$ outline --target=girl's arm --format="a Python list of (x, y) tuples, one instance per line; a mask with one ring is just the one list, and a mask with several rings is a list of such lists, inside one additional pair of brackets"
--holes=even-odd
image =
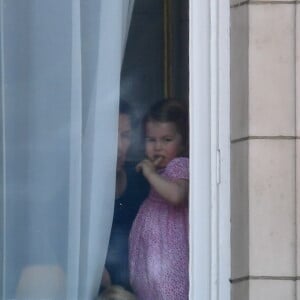
[(155, 190), (166, 200), (171, 204), (175, 205), (179, 205), (183, 203), (188, 197), (188, 192), (189, 184), (188, 180), (184, 179), (178, 179), (174, 181), (171, 181), (165, 178), (156, 172), (155, 168), (155, 164), (150, 161), (151, 160), (146, 159), (137, 165), (137, 170), (142, 170), (143, 174)]

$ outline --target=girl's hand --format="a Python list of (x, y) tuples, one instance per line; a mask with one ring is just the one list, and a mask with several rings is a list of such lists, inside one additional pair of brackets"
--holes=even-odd
[(156, 168), (160, 163), (163, 158), (159, 157), (150, 162), (149, 158), (142, 161), (136, 166), (136, 171), (142, 171), (147, 180), (154, 189), (162, 197), (168, 202), (173, 205), (181, 205), (185, 203), (188, 199), (189, 183), (188, 179), (184, 179), (170, 180), (156, 172)]
[(159, 164), (162, 159), (162, 157), (157, 157), (155, 160), (151, 161), (149, 159), (145, 159), (139, 163), (136, 167), (136, 171), (138, 172), (142, 171), (144, 176), (147, 177), (151, 174), (154, 173), (156, 173), (156, 168)]

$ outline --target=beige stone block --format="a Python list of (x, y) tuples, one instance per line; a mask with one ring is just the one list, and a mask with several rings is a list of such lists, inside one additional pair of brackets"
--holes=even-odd
[(299, 300), (300, 300), (300, 283), (299, 279), (296, 283), (296, 289), (297, 287), (296, 295), (297, 295), (296, 299)]
[[(296, 101), (297, 101), (296, 105), (297, 127), (297, 135), (298, 139), (296, 142), (296, 178), (297, 212), (297, 250), (298, 248), (297, 255), (297, 275), (300, 276), (300, 138), (300, 81), (300, 5), (296, 5), (296, 12), (297, 18), (296, 22), (297, 26), (296, 35), (297, 33), (296, 40), (297, 44), (296, 45), (296, 75), (297, 73), (296, 82)], [(297, 300), (300, 300), (300, 283), (298, 280), (297, 284), (298, 296)]]
[(249, 132), (250, 136), (291, 136), (295, 135), (295, 58), (294, 54), (295, 44), (295, 5), (287, 4), (274, 5), (270, 4), (264, 4), (262, 5), (249, 5)]
[[(295, 2), (295, 0), (249, 0), (248, 2), (252, 4), (264, 3), (269, 4), (271, 3), (273, 5), (282, 4), (284, 2), (287, 4), (294, 4)], [(276, 3), (277, 2), (279, 3)]]
[(244, 5), (249, 4), (254, 5), (259, 3), (260, 4), (267, 3), (265, 4), (272, 2), (273, 6), (274, 5), (278, 4), (276, 3), (277, 1), (279, 5), (280, 4), (282, 4), (284, 2), (288, 4), (294, 4), (295, 2), (295, 0), (271, 0), (273, 1), (267, 0), (230, 0), (230, 5), (231, 7), (235, 7)]
[(231, 244), (232, 270), (231, 278), (236, 279), (249, 275), (249, 212), (248, 189), (248, 141), (244, 141), (242, 142), (234, 143), (231, 147), (231, 200), (232, 198), (231, 207)]
[(251, 280), (249, 286), (249, 291), (250, 295), (249, 300), (296, 300), (296, 290), (295, 285), (296, 287), (295, 281), (289, 280)]
[(250, 247), (250, 276), (295, 276), (296, 270), (296, 228), (295, 224), (296, 220), (295, 203), (295, 140), (269, 140), (261, 139), (249, 141), (249, 181)]
[(246, 280), (244, 281), (243, 281), (235, 283), (232, 284), (231, 295), (231, 300), (249, 300), (249, 282), (250, 281)]
[(231, 139), (234, 140), (243, 137), (248, 136), (248, 63), (248, 34), (249, 30), (248, 25), (248, 6), (245, 5), (237, 8), (231, 9), (231, 34), (230, 38), (231, 42), (231, 68), (230, 72), (231, 76), (230, 80), (231, 82)]
[[(297, 266), (297, 276), (300, 276), (300, 142), (299, 138), (296, 142), (296, 195), (297, 219)], [(300, 289), (299, 291), (299, 300), (300, 300)]]
[(296, 102), (297, 100), (296, 106), (297, 126), (297, 136), (300, 137), (300, 1), (299, 3), (296, 7), (296, 14), (297, 18), (296, 23), (297, 28), (296, 31)]

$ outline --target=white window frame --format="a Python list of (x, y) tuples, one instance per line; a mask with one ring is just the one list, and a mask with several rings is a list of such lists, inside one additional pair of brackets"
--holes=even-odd
[(229, 21), (230, 5), (229, 0), (189, 0), (189, 37), (190, 103), (190, 235), (190, 290), (189, 299), (194, 300), (230, 300), (230, 295), (230, 162), (230, 97), (229, 74)]

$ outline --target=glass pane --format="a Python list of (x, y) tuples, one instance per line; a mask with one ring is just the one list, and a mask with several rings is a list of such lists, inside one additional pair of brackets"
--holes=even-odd
[[(121, 88), (121, 102), (119, 118), (119, 129), (118, 168), (117, 172), (115, 209), (110, 244), (104, 273), (100, 290), (104, 298), (115, 293), (125, 294), (129, 292), (141, 299), (188, 299), (188, 183), (189, 179), (188, 138), (188, 6), (188, 0), (165, 1), (157, 0), (136, 0), (122, 69)], [(154, 180), (147, 173), (147, 162), (154, 168)], [(149, 118), (143, 123), (146, 114)], [(178, 198), (169, 192), (177, 193)], [(168, 114), (163, 116), (162, 109)], [(162, 188), (158, 187), (162, 182)]]

